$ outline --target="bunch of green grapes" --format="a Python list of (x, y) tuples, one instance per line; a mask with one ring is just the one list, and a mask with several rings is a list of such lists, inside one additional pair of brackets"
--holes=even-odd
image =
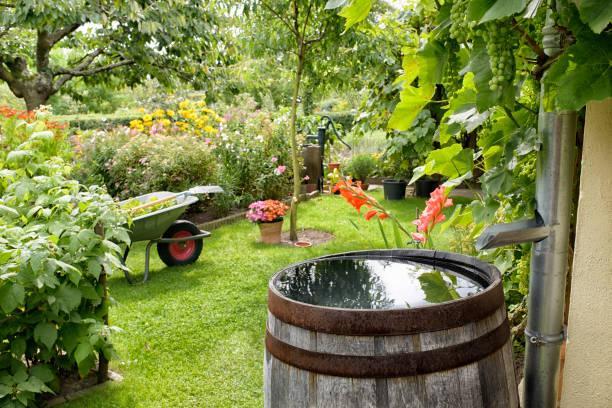
[(445, 68), (444, 76), (442, 81), (448, 97), (451, 97), (461, 86), (461, 78), (459, 74), (460, 66), (460, 60), (457, 54), (459, 48), (456, 46), (449, 46), (449, 54), (446, 67)]
[(469, 0), (455, 0), (451, 6), (450, 15), (451, 24), (450, 29), (450, 37), (461, 43), (466, 43), (471, 36), (471, 30), (476, 23), (468, 21), (467, 16)]
[(493, 76), (489, 82), (489, 86), (492, 91), (495, 91), (513, 83), (516, 69), (515, 52), (518, 46), (518, 42), (515, 33), (510, 26), (510, 22), (498, 21), (484, 23), (484, 27), (479, 31), (486, 43), (487, 54), (489, 55), (490, 66)]

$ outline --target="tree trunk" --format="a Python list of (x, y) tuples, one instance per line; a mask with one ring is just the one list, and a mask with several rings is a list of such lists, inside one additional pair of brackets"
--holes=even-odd
[(290, 116), (291, 153), (292, 153), (293, 176), (294, 186), (290, 212), (290, 241), (297, 241), (297, 210), (299, 202), (299, 196), (301, 192), (301, 170), (299, 166), (296, 123), (298, 98), (304, 63), (305, 55), (304, 45), (300, 42), (298, 56), (298, 63), (296, 72)]
[(50, 96), (49, 94), (45, 93), (41, 93), (34, 89), (26, 89), (24, 93), (24, 100), (28, 111), (32, 111), (38, 108), (42, 105), (46, 104)]

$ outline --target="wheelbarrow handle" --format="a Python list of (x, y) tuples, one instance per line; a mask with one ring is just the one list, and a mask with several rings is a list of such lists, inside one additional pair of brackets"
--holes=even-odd
[(178, 193), (180, 194), (175, 194), (153, 201), (151, 201), (129, 209), (130, 212), (133, 213), (137, 211), (170, 201), (177, 198), (180, 195), (185, 193)]

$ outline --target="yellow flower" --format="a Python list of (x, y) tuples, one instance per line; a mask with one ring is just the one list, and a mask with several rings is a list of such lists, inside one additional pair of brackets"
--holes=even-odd
[(166, 112), (168, 116), (173, 117), (174, 117), (175, 113), (173, 110), (167, 110)]
[(205, 107), (206, 106), (206, 102), (204, 101), (198, 101), (196, 105), (201, 108)]
[(156, 109), (153, 113), (153, 115), (154, 117), (159, 119), (164, 117), (165, 115), (165, 111), (162, 109)]
[(183, 110), (185, 110), (189, 108), (190, 106), (190, 101), (188, 100), (184, 100), (179, 103), (179, 108)]
[(154, 119), (153, 118), (151, 114), (147, 114), (143, 116), (143, 121), (146, 122), (150, 122)]
[(160, 123), (165, 127), (169, 127), (171, 125), (171, 121), (167, 119), (162, 119), (158, 122)]
[(204, 131), (208, 133), (217, 133), (217, 129), (216, 129), (209, 125), (208, 125), (204, 127)]
[(138, 112), (140, 113), (144, 113), (145, 111), (145, 109), (141, 107), (142, 108), (138, 108)]
[(135, 120), (130, 121), (130, 128), (137, 129), (142, 127), (142, 121), (137, 119)]

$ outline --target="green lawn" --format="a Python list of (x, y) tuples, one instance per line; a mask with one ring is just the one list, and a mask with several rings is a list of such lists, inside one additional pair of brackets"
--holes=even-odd
[[(165, 268), (155, 253), (149, 282), (143, 285), (129, 286), (122, 275), (117, 274), (110, 279), (112, 295), (117, 303), (111, 310), (111, 324), (121, 327), (123, 332), (115, 335), (114, 341), (121, 358), (110, 366), (124, 376), (124, 382), (106, 384), (103, 389), (66, 405), (70, 407), (262, 407), (262, 376), (263, 342), (266, 314), (267, 281), (279, 269), (293, 262), (324, 254), (384, 246), (375, 221), (367, 222), (340, 198), (328, 196), (314, 199), (300, 206), (299, 225), (306, 228), (315, 228), (331, 232), (336, 236), (334, 240), (322, 245), (306, 249), (281, 246), (267, 246), (257, 243), (258, 231), (257, 226), (243, 221), (217, 229), (205, 243), (204, 252), (197, 263), (184, 267)], [(402, 202), (390, 202), (387, 206), (408, 223), (414, 218), (416, 206), (423, 207), (423, 200), (409, 199)], [(135, 272), (142, 273), (145, 246), (139, 244), (131, 253), (128, 263)], [(349, 219), (363, 227), (359, 232), (350, 224)]]

